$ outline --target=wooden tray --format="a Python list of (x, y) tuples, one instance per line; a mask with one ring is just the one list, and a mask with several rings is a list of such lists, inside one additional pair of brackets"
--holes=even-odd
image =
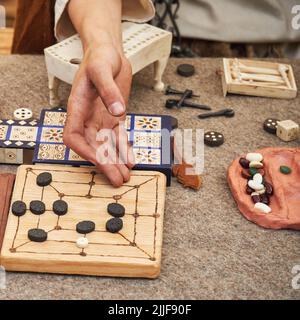
[[(31, 200), (42, 200), (46, 206), (46, 212), (40, 216), (34, 215), (28, 210), (24, 216), (16, 217), (10, 211), (2, 248), (0, 264), (10, 271), (22, 271), (105, 276), (137, 277), (156, 278), (160, 273), (164, 207), (166, 187), (165, 175), (157, 172), (132, 171), (130, 181), (120, 188), (113, 188), (101, 174), (96, 174), (92, 168), (79, 168), (56, 165), (40, 165), (26, 166), (22, 165), (18, 170), (12, 201), (23, 200), (28, 206)], [(121, 203), (126, 208), (126, 213), (123, 219), (124, 227), (119, 233), (115, 234), (108, 233), (105, 228), (106, 221), (112, 217), (107, 213), (107, 205), (113, 202)], [(89, 246), (85, 249), (79, 249), (76, 245), (76, 240), (81, 236), (76, 231), (76, 224), (84, 220), (90, 220), (96, 223), (96, 231), (86, 235), (89, 241)], [(48, 234), (48, 241), (41, 243), (32, 242), (27, 238), (28, 230), (37, 227), (45, 230)], [(53, 201), (63, 198), (69, 205), (68, 214), (59, 217), (53, 213), (52, 208)], [(53, 179), (51, 185), (43, 188), (36, 185), (36, 178), (38, 174), (45, 171), (51, 172)]]
[[(230, 93), (245, 95), (268, 97), (276, 98), (291, 99), (295, 98), (297, 95), (297, 88), (292, 67), (290, 65), (263, 61), (258, 61), (234, 59), (223, 59), (223, 66), (222, 83), (224, 96)], [(287, 80), (280, 74), (279, 69), (280, 67), (286, 69), (286, 74)], [(262, 82), (262, 77), (267, 80)], [(268, 74), (263, 74), (265, 70)], [(277, 83), (273, 81), (279, 81)], [(256, 80), (251, 80), (252, 78)]]

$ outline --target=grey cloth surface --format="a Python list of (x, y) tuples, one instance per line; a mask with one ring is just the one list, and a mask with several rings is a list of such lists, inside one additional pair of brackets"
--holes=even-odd
[[(156, 280), (106, 278), (102, 277), (72, 276), (26, 273), (7, 273), (7, 290), (0, 290), (0, 298), (7, 299), (180, 299), (300, 299), (300, 290), (292, 289), (292, 267), (300, 263), (300, 231), (283, 230), (277, 231), (264, 229), (246, 220), (239, 212), (229, 190), (226, 180), (226, 171), (231, 161), (242, 153), (269, 146), (280, 146), (299, 147), (299, 140), (287, 144), (262, 130), (262, 122), (270, 116), (282, 119), (288, 118), (300, 123), (300, 97), (294, 100), (280, 100), (240, 96), (222, 97), (221, 80), (215, 71), (221, 66), (221, 59), (170, 60), (164, 78), (166, 83), (171, 84), (178, 89), (190, 88), (202, 96), (197, 101), (211, 106), (215, 109), (230, 107), (236, 111), (235, 119), (216, 118), (204, 120), (197, 119), (199, 111), (186, 109), (181, 111), (164, 109), (165, 96), (150, 89), (152, 68), (148, 68), (135, 76), (129, 112), (169, 114), (177, 117), (181, 128), (201, 128), (219, 131), (225, 135), (225, 144), (218, 148), (205, 148), (205, 171), (203, 175), (203, 187), (198, 193), (184, 188), (174, 180), (167, 191), (164, 230), (164, 238), (161, 276)], [(47, 74), (42, 56), (8, 56), (0, 58), (0, 118), (10, 118), (14, 109), (20, 106), (31, 107), (36, 117), (41, 109), (48, 106)], [(175, 73), (178, 63), (191, 62), (196, 66), (196, 75), (191, 78), (181, 78)], [(300, 82), (300, 61), (291, 61), (299, 85)], [(15, 172), (17, 167), (0, 165), (0, 172)], [(59, 93), (66, 100), (70, 87), (64, 85)]]
[(293, 13), (292, 8), (299, 4), (299, 0), (201, 0), (180, 0), (181, 7), (178, 16), (178, 23), (183, 35), (185, 36), (217, 41), (250, 43), (283, 42), (299, 42), (300, 38), (300, 31), (293, 28), (293, 19), (298, 21), (296, 13), (297, 11)]

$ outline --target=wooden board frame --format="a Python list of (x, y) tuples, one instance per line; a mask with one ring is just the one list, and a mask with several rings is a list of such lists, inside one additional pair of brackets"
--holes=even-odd
[[(92, 168), (78, 168), (55, 165), (36, 165), (32, 166), (19, 166), (12, 201), (23, 200), (29, 208), (30, 200), (43, 200), (46, 206), (46, 213), (40, 216), (34, 215), (28, 210), (23, 217), (15, 217), (10, 210), (2, 248), (0, 262), (8, 271), (18, 271), (107, 276), (134, 277), (157, 278), (160, 272), (165, 194), (166, 177), (159, 172), (137, 171), (132, 171), (130, 181), (118, 189), (113, 188), (101, 174), (97, 174)], [(124, 227), (119, 233), (115, 234), (108, 233), (105, 229), (105, 222), (112, 217), (107, 213), (106, 208), (109, 202), (117, 202), (125, 205)], [(76, 224), (83, 220), (93, 220), (96, 225), (96, 231), (85, 236), (91, 241), (87, 249), (78, 249), (75, 243), (77, 238), (81, 236), (76, 231)], [(28, 240), (27, 231), (38, 226), (48, 232), (48, 240), (43, 243), (35, 243)], [(69, 211), (65, 216), (57, 217), (52, 210), (52, 202), (59, 199), (63, 199), (69, 203)], [(42, 172), (52, 172), (53, 180), (50, 186), (39, 188), (36, 184), (36, 176)]]
[[(261, 61), (242, 59), (232, 59), (224, 58), (223, 62), (222, 85), (224, 97), (229, 93), (245, 95), (267, 97), (273, 98), (292, 99), (297, 96), (297, 87), (292, 67), (291, 65), (266, 61)], [(284, 85), (276, 87), (261, 84), (261, 85), (246, 83), (248, 84), (235, 82), (231, 74), (231, 67), (235, 60), (248, 67), (259, 68), (266, 68), (274, 70), (278, 70), (279, 66), (282, 65), (288, 68), (288, 78), (291, 85), (291, 89)]]

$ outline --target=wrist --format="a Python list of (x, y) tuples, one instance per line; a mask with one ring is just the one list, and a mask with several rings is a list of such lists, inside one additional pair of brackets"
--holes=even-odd
[(87, 27), (83, 32), (80, 32), (80, 36), (82, 41), (83, 47), (84, 52), (85, 52), (89, 49), (98, 48), (102, 46), (112, 46), (117, 50), (118, 50), (120, 54), (123, 54), (123, 52), (122, 37), (119, 35), (106, 30), (104, 30), (101, 28), (95, 28), (94, 29), (89, 31)]

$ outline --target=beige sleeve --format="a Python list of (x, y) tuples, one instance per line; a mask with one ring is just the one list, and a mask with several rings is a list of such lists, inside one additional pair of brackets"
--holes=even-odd
[[(155, 11), (154, 6), (151, 0), (122, 0), (123, 3), (122, 8), (122, 20), (141, 23), (146, 22), (150, 20), (154, 17)], [(56, 0), (55, 7), (55, 35), (58, 41), (61, 41), (71, 36), (76, 33), (76, 31), (72, 23), (68, 14), (67, 7), (69, 0)]]

